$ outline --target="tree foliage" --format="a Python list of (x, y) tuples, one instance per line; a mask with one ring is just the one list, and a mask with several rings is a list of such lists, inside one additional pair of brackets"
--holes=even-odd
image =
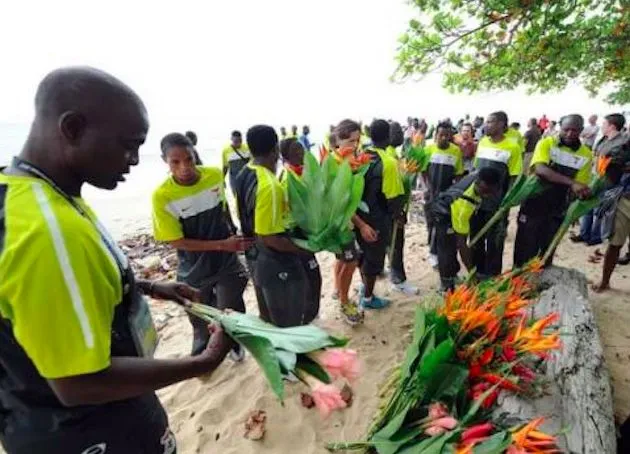
[(594, 96), (604, 87), (610, 88), (607, 101), (621, 104), (630, 102), (630, 0), (412, 0), (419, 13), (418, 17), (411, 20), (407, 31), (400, 39), (397, 59), (399, 64), (393, 79), (402, 80), (436, 71), (444, 72), (444, 86), (455, 92), (500, 89), (511, 89), (524, 84), (530, 92), (546, 92), (564, 88), (570, 80), (580, 83)]

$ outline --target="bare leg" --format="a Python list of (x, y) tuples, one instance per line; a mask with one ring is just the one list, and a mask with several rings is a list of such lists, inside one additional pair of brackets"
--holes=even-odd
[(593, 291), (599, 293), (604, 291), (610, 289), (610, 278), (614, 270), (617, 263), (620, 253), (621, 247), (617, 246), (609, 245), (606, 252), (603, 267), (603, 272), (602, 279), (600, 283), (592, 287)]
[(339, 299), (341, 304), (347, 304), (349, 301), (349, 293), (353, 276), (357, 266), (357, 262), (340, 262), (339, 281), (338, 285), (339, 295)]

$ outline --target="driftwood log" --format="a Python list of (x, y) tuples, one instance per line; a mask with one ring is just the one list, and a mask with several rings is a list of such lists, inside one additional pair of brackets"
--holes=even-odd
[(563, 335), (563, 350), (546, 363), (545, 377), (549, 383), (545, 395), (533, 400), (522, 399), (505, 393), (499, 398), (499, 405), (494, 417), (523, 420), (545, 415), (546, 419), (543, 429), (548, 433), (560, 433), (559, 446), (564, 452), (574, 454), (616, 454), (616, 431), (614, 422), (612, 394), (609, 374), (605, 364), (601, 342), (593, 313), (589, 304), (586, 279), (583, 274), (575, 270), (554, 267), (545, 271), (540, 280), (542, 292), (539, 301), (533, 309), (535, 316), (540, 317), (552, 312), (560, 313), (560, 324)]

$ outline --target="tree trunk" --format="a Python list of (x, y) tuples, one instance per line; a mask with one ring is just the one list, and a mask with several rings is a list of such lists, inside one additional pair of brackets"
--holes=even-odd
[(549, 383), (544, 396), (533, 400), (523, 399), (504, 393), (499, 400), (500, 406), (495, 412), (495, 417), (522, 420), (545, 416), (546, 420), (543, 429), (548, 433), (565, 432), (559, 436), (559, 446), (564, 452), (586, 454), (616, 454), (616, 433), (613, 414), (613, 406), (610, 380), (597, 327), (588, 299), (586, 277), (576, 270), (552, 267), (544, 272), (540, 280), (542, 291), (539, 302), (533, 308), (534, 315), (541, 318), (551, 312), (559, 312), (563, 349), (546, 362), (546, 379)]

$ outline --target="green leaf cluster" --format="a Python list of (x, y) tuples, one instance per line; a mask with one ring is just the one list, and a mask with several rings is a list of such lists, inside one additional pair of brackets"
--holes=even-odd
[(330, 153), (324, 160), (321, 166), (311, 153), (305, 153), (305, 160), (304, 171), (301, 179), (290, 171), (288, 175), (288, 194), (289, 208), (291, 215), (300, 229), (306, 236), (306, 240), (298, 239), (292, 239), (298, 246), (313, 252), (318, 252), (324, 250), (339, 254), (344, 246), (354, 239), (350, 222), (359, 207), (364, 188), (364, 173), (368, 169), (364, 168), (353, 174), (349, 163), (345, 160), (339, 163)]
[(411, 0), (419, 14), (410, 21), (407, 31), (401, 36), (397, 56), (398, 66), (393, 79), (402, 80), (438, 71), (443, 73), (445, 87), (454, 92), (468, 91), (472, 92), (515, 88), (524, 84), (530, 92), (543, 93), (562, 89), (570, 82), (578, 82), (594, 96), (604, 89), (608, 94), (609, 103), (622, 104), (630, 102), (630, 9), (626, 0)]

